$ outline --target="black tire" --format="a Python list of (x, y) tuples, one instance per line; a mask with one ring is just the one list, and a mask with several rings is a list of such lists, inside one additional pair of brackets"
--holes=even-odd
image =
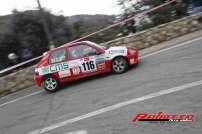
[(57, 79), (51, 76), (47, 76), (43, 79), (42, 84), (42, 86), (46, 91), (51, 92), (56, 92), (59, 88), (59, 83)]
[(127, 60), (123, 57), (116, 57), (112, 62), (112, 69), (113, 73), (118, 74), (120, 74), (126, 72), (128, 69), (128, 64)]

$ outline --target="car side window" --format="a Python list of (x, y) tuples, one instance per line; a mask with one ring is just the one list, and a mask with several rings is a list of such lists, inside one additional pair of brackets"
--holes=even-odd
[(81, 45), (81, 50), (82, 48), (81, 52), (83, 56), (89, 56), (96, 55), (98, 52), (96, 49), (90, 46), (86, 45)]
[(66, 49), (64, 48), (65, 49), (60, 49), (52, 52), (51, 56), (49, 60), (49, 61), (51, 64), (54, 63), (61, 62), (66, 60)]
[(69, 53), (70, 59), (75, 59), (80, 58), (80, 54), (78, 48), (78, 46), (73, 46), (69, 48)]
[(80, 44), (82, 45), (73, 46), (69, 48), (70, 58), (71, 59), (75, 59), (88, 56), (96, 55), (98, 53), (97, 49), (94, 48), (90, 46), (84, 44)]

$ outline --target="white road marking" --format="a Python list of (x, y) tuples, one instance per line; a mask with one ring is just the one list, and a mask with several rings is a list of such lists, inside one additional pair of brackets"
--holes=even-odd
[[(174, 46), (163, 49), (160, 50), (146, 55), (140, 57), (140, 59), (146, 58), (160, 53), (163, 52), (173, 49), (179, 47), (183, 46), (196, 41), (202, 40), (202, 37), (198, 37), (200, 38), (193, 39), (189, 41), (184, 42), (177, 45), (174, 45)], [(38, 91), (40, 92), (36, 92), (26, 96), (20, 97), (16, 99), (12, 100), (2, 104), (0, 104), (0, 107), (2, 107), (15, 102), (22, 100), (31, 96), (37, 95), (38, 94), (42, 92), (43, 91)]]
[(83, 130), (81, 130), (79, 131), (71, 132), (65, 134), (87, 134), (87, 131)]
[(202, 37), (201, 37), (188, 41), (184, 42), (177, 45), (176, 45), (163, 49), (160, 50), (146, 55), (140, 57), (140, 59), (146, 58), (160, 53), (170, 50), (176, 48), (186, 45), (192, 43), (196, 41), (198, 41), (202, 39)]
[(2, 104), (0, 104), (0, 107), (2, 107), (15, 102), (22, 100), (31, 96), (32, 96), (42, 93), (44, 91), (39, 91), (35, 92), (31, 94), (21, 97), (18, 98), (4, 103)]
[(58, 128), (61, 127), (66, 126), (66, 125), (74, 123), (79, 121), (82, 120), (96, 116), (107, 112), (121, 108), (125, 106), (126, 106), (150, 99), (164, 95), (165, 95), (179, 91), (180, 91), (193, 87), (197, 86), (202, 85), (202, 80), (198, 81), (197, 81), (190, 83), (189, 83), (176, 87), (171, 88), (169, 89), (163, 90), (153, 93), (140, 97), (136, 98), (126, 101), (110, 106), (94, 111), (77, 117), (70, 119), (57, 123), (54, 124), (44, 128), (35, 130), (27, 134), (40, 134), (45, 133)]

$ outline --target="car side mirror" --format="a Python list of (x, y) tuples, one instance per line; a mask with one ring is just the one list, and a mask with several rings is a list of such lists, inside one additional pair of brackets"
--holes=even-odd
[(89, 56), (97, 55), (100, 55), (104, 53), (104, 51), (98, 50), (94, 51), (90, 51), (92, 52), (88, 53)]
[(96, 55), (100, 55), (104, 53), (105, 52), (100, 51), (96, 51)]
[(102, 53), (98, 51), (97, 50), (95, 54), (98, 55), (100, 55)]
[(100, 55), (100, 52), (99, 51), (96, 51), (88, 53), (89, 56), (98, 55)]

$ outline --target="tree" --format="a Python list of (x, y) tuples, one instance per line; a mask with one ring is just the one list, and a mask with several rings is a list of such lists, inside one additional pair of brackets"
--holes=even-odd
[(84, 30), (84, 22), (81, 20), (77, 20), (79, 21), (74, 22), (73, 27), (76, 33), (76, 38), (80, 38), (85, 31)]
[[(11, 22), (11, 30), (19, 40), (18, 48), (21, 52), (25, 49), (31, 52), (32, 52), (34, 57), (40, 55), (49, 49), (49, 44), (45, 34), (44, 29), (42, 23), (42, 19), (39, 13), (39, 11), (31, 11), (19, 12), (15, 11)], [(46, 11), (45, 10), (44, 16), (48, 26), (49, 30), (52, 35), (53, 41), (56, 46), (59, 46), (73, 39), (74, 39), (73, 29), (70, 27), (64, 16), (56, 16)]]
[[(11, 65), (9, 59), (8, 60), (8, 55), (12, 53), (16, 54), (19, 58), (19, 62), (21, 62), (40, 55), (49, 49), (49, 43), (46, 37), (46, 35), (44, 31), (42, 20), (42, 18), (39, 11), (31, 11), (19, 12), (16, 10), (14, 10), (12, 15), (9, 16), (9, 23), (8, 23), (6, 32), (2, 32), (0, 36), (0, 68), (5, 67)], [(43, 18), (47, 21), (47, 26), (49, 30), (52, 35), (53, 42), (56, 47), (66, 43), (74, 39), (75, 39), (75, 34), (74, 30), (70, 24), (69, 26), (68, 20), (63, 16), (56, 16), (45, 10)]]
[[(171, 21), (182, 17), (187, 15), (188, 14), (187, 12), (189, 4), (189, 0), (181, 0), (183, 1), (178, 1), (164, 7), (152, 12), (148, 14), (148, 16), (152, 21), (154, 26), (157, 25)], [(124, 19), (124, 16), (130, 14), (130, 15), (134, 15), (144, 11), (145, 10), (158, 6), (170, 0), (119, 0), (119, 5), (122, 7), (123, 11), (122, 15)]]

